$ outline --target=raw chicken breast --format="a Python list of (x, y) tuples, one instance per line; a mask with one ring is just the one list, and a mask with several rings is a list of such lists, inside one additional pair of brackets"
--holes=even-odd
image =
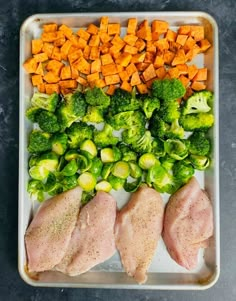
[(82, 190), (79, 186), (73, 189), (46, 200), (40, 207), (26, 231), (25, 238), (25, 242), (28, 260), (28, 266), (29, 272), (39, 272), (49, 270), (61, 261), (64, 256), (77, 220), (79, 210)]
[(157, 243), (162, 232), (163, 224), (164, 205), (160, 194), (154, 189), (144, 186), (139, 188), (137, 192), (133, 193), (129, 202), (117, 215), (116, 228), (115, 235), (116, 233), (116, 246), (119, 251), (123, 266), (128, 275), (133, 276), (136, 281), (140, 284), (146, 282), (147, 278), (146, 274), (157, 247)]
[(116, 202), (110, 194), (103, 192), (98, 192), (94, 198), (86, 205), (82, 208), (75, 228), (72, 235), (68, 249), (62, 261), (56, 267), (56, 269), (71, 276), (75, 276), (87, 271), (96, 265), (103, 262), (113, 256), (116, 250), (115, 245), (114, 228), (116, 217)]
[(201, 190), (200, 186), (195, 177), (193, 177), (188, 183), (171, 196), (166, 208), (164, 221), (163, 238), (170, 255), (177, 263), (189, 270), (193, 269), (197, 266), (198, 252), (200, 248), (207, 248), (209, 239), (213, 234), (213, 212), (211, 203), (205, 191)]

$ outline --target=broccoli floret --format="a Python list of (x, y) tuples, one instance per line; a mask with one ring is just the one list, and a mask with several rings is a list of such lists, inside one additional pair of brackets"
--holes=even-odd
[(187, 99), (184, 103), (183, 109), (182, 110), (182, 114), (185, 115), (195, 113), (205, 113), (210, 111), (211, 109), (211, 107), (207, 104), (210, 103), (212, 100), (213, 96), (212, 92), (208, 91), (198, 91), (200, 92), (196, 92)]
[(101, 131), (97, 130), (95, 130), (94, 135), (94, 141), (97, 146), (102, 148), (111, 145), (115, 145), (118, 143), (119, 139), (118, 137), (113, 136), (113, 129), (109, 124), (105, 123), (103, 128)]
[(157, 138), (155, 138), (154, 140), (153, 138), (152, 145), (152, 152), (158, 157), (163, 157), (165, 154), (164, 146), (164, 142), (161, 140)]
[(132, 149), (136, 151), (136, 152), (143, 153), (148, 153), (152, 151), (152, 139), (153, 139), (151, 135), (150, 131), (145, 131), (144, 135), (143, 135), (138, 139), (134, 142), (132, 144)]
[(66, 151), (67, 147), (68, 137), (65, 133), (56, 133), (52, 138), (52, 151), (59, 155), (63, 155)]
[(169, 101), (163, 101), (161, 104), (160, 109), (158, 114), (165, 122), (170, 123), (177, 119), (179, 119), (180, 115), (179, 104), (176, 100), (173, 100)]
[(166, 101), (176, 100), (177, 99), (183, 97), (186, 92), (186, 90), (180, 80), (176, 79), (164, 79), (162, 80), (155, 80), (152, 85), (152, 94), (159, 99)]
[(82, 93), (78, 91), (72, 94), (66, 94), (65, 99), (61, 104), (58, 110), (57, 111), (57, 116), (62, 130), (64, 130), (69, 127), (70, 127), (72, 123), (83, 117), (86, 113), (87, 108), (87, 104), (85, 100), (84, 94), (82, 94)]
[(50, 95), (38, 92), (35, 92), (32, 97), (31, 100), (31, 102), (32, 106), (40, 108), (51, 112), (55, 112), (56, 109), (59, 101), (59, 95), (55, 93), (54, 93)]
[(95, 106), (97, 106), (105, 108), (109, 106), (110, 104), (110, 97), (107, 95), (105, 93), (101, 88), (95, 87), (92, 89), (90, 89), (86, 90), (85, 95), (86, 102), (90, 105)]
[(49, 133), (54, 133), (59, 131), (60, 129), (60, 127), (56, 116), (54, 113), (43, 110), (42, 113), (41, 111), (37, 117), (37, 121), (41, 130), (42, 130)]
[(48, 133), (37, 130), (33, 130), (30, 135), (29, 137), (29, 141), (28, 150), (30, 153), (38, 153), (46, 151), (51, 149), (52, 145), (51, 140), (51, 135)]
[(137, 156), (136, 152), (132, 151), (127, 145), (123, 143), (119, 143), (117, 146), (120, 150), (122, 154), (122, 160), (128, 162), (132, 161), (136, 161), (137, 160)]
[(127, 129), (122, 132), (122, 141), (127, 144), (132, 145), (134, 143), (144, 135), (145, 131), (145, 127), (143, 126), (134, 126), (131, 128)]
[(135, 94), (136, 93), (130, 93), (126, 91), (119, 88), (117, 89), (116, 89), (114, 94), (111, 97), (110, 113), (113, 115), (118, 113), (128, 111), (132, 111), (136, 110), (140, 108), (140, 103), (138, 99), (136, 99)]
[(151, 119), (150, 118), (149, 129), (153, 137), (157, 137), (161, 138), (165, 137), (166, 134), (169, 128), (169, 125), (162, 120), (157, 113), (158, 112), (154, 112), (154, 113)]
[(89, 125), (83, 122), (74, 122), (66, 131), (67, 136), (68, 134), (68, 144), (71, 149), (76, 148), (78, 148), (82, 142), (86, 139), (93, 139), (93, 133), (94, 129), (95, 129), (93, 125)]
[(137, 99), (139, 99), (142, 105), (142, 108), (144, 112), (147, 119), (149, 119), (151, 118), (153, 113), (155, 110), (159, 110), (160, 106), (160, 102), (158, 98), (152, 96), (146, 95), (139, 95), (138, 94)]
[(213, 114), (207, 113), (199, 113), (197, 114), (192, 114), (181, 116), (179, 122), (180, 120), (180, 124), (186, 131), (203, 130), (207, 130), (214, 125), (214, 118)]
[(167, 138), (171, 138), (172, 139), (177, 138), (182, 139), (184, 136), (184, 131), (183, 127), (179, 125), (179, 120), (177, 119), (173, 121), (167, 131), (166, 136)]
[(190, 144), (189, 148), (189, 152), (195, 155), (201, 155), (203, 156), (208, 154), (210, 150), (210, 142), (208, 138), (207, 140), (205, 133), (201, 131), (195, 131), (189, 138)]
[(29, 108), (28, 108), (26, 112), (26, 116), (30, 121), (35, 123), (36, 121), (37, 123), (37, 116), (40, 115), (38, 114), (44, 110), (38, 107), (33, 107), (33, 106)]
[(83, 122), (87, 122), (100, 123), (104, 121), (104, 109), (100, 107), (92, 106), (88, 106), (86, 114), (82, 119)]
[(121, 128), (125, 129), (129, 129), (135, 126), (145, 127), (145, 124), (146, 122), (144, 114), (140, 111), (125, 111), (127, 112), (122, 112), (108, 118), (107, 122), (116, 130), (120, 130)]

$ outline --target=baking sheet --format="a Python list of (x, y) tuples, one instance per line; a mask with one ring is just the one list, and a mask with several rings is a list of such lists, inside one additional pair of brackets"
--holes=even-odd
[[(18, 264), (19, 272), (24, 281), (33, 286), (72, 287), (122, 288), (159, 289), (205, 289), (210, 287), (218, 280), (220, 269), (219, 224), (219, 152), (218, 83), (218, 31), (216, 21), (209, 15), (202, 12), (142, 12), (137, 13), (89, 13), (75, 14), (40, 14), (29, 17), (22, 25), (20, 33), (20, 103), (19, 134), (20, 138), (19, 159), (19, 207)], [(24, 234), (33, 214), (38, 206), (38, 202), (32, 203), (26, 190), (28, 179), (28, 166), (27, 137), (32, 128), (32, 124), (25, 119), (25, 111), (29, 104), (33, 91), (29, 75), (22, 69), (22, 64), (31, 55), (31, 40), (40, 36), (43, 24), (54, 22), (59, 24), (63, 23), (75, 29), (85, 27), (90, 23), (99, 24), (99, 18), (104, 15), (109, 16), (109, 23), (120, 22), (122, 27), (126, 27), (128, 18), (137, 17), (139, 22), (146, 19), (150, 22), (155, 19), (164, 20), (170, 23), (170, 28), (175, 30), (179, 25), (188, 24), (204, 25), (206, 38), (214, 45), (204, 54), (200, 54), (190, 64), (194, 63), (199, 67), (207, 66), (209, 73), (207, 88), (213, 90), (215, 97), (214, 106), (215, 124), (210, 133), (213, 144), (211, 167), (205, 172), (196, 172), (196, 176), (202, 188), (206, 189), (210, 196), (213, 203), (214, 213), (214, 235), (208, 249), (200, 251), (198, 268), (190, 272), (175, 263), (168, 254), (161, 238), (156, 252), (149, 270), (148, 281), (143, 285), (139, 285), (123, 271), (118, 252), (109, 260), (95, 267), (91, 271), (76, 277), (69, 277), (57, 272), (42, 272), (37, 279), (31, 279), (25, 271), (26, 259), (24, 240)], [(116, 199), (119, 207), (127, 202), (129, 195), (124, 190), (112, 193)], [(169, 195), (163, 194), (164, 201), (167, 202)]]

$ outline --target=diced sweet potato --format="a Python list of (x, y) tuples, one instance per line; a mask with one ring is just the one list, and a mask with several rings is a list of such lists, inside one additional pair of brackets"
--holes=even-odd
[(63, 67), (62, 67), (60, 75), (60, 78), (63, 80), (72, 78), (71, 77), (71, 70), (70, 66), (65, 66)]
[(129, 76), (126, 70), (122, 70), (124, 71), (119, 72), (120, 79), (123, 81), (128, 81), (129, 80)]
[(159, 50), (162, 52), (165, 50), (168, 50), (169, 48), (169, 43), (166, 38), (162, 38), (164, 39), (161, 39), (155, 42), (154, 44), (157, 48)]
[(140, 94), (144, 94), (148, 93), (148, 89), (146, 84), (142, 83), (138, 85), (137, 86), (138, 91)]
[(74, 68), (75, 68), (82, 73), (86, 74), (90, 74), (90, 70), (91, 66), (87, 61), (86, 59), (81, 56), (80, 58), (79, 58), (72, 64)]
[(196, 91), (200, 91), (206, 89), (206, 85), (201, 82), (195, 81), (193, 81), (191, 85), (191, 88)]
[(58, 76), (59, 76), (61, 68), (65, 65), (64, 64), (56, 60), (49, 60), (49, 61), (46, 66), (46, 70), (51, 71)]
[(181, 45), (180, 44), (176, 42), (170, 41), (169, 44), (169, 50), (175, 53), (181, 48)]
[(127, 44), (124, 48), (124, 52), (129, 53), (133, 55), (138, 53), (138, 49), (136, 47), (128, 45)]
[(179, 79), (185, 87), (187, 87), (190, 81), (189, 78), (185, 77), (187, 76), (181, 75), (180, 74)]
[(43, 93), (47, 92), (46, 91), (45, 87), (45, 83), (42, 83), (37, 86), (38, 92)]
[(41, 62), (38, 64), (37, 70), (36, 68), (35, 74), (42, 75), (43, 77), (44, 73), (43, 66)]
[(67, 60), (67, 58), (70, 48), (72, 45), (71, 41), (67, 40), (64, 44), (60, 49), (61, 55), (62, 55), (62, 59)]
[(184, 51), (186, 52), (192, 49), (196, 43), (196, 42), (191, 36), (189, 37), (188, 37), (184, 45)]
[(175, 42), (176, 41), (177, 33), (175, 31), (168, 29), (166, 33), (165, 38), (168, 40), (166, 41), (170, 41)]
[(105, 77), (105, 76), (117, 74), (118, 73), (116, 64), (112, 63), (107, 65), (102, 65), (101, 68), (102, 75)]
[(163, 67), (161, 67), (156, 70), (156, 74), (158, 78), (159, 79), (163, 79), (164, 78), (166, 74), (166, 70), (165, 67), (161, 66)]
[(145, 54), (146, 55), (144, 51), (143, 53), (139, 53), (132, 56), (131, 63), (135, 63), (133, 64), (143, 62), (145, 58)]
[(47, 54), (48, 58), (51, 58), (52, 53), (54, 46), (54, 44), (53, 43), (45, 42), (43, 43), (42, 52), (43, 52)]
[(119, 64), (116, 64), (118, 73), (122, 72), (124, 69), (124, 67)]
[(62, 57), (61, 56), (60, 48), (58, 47), (54, 47), (53, 51), (52, 52), (51, 58), (55, 60), (61, 61)]
[(151, 52), (146, 52), (146, 54), (144, 60), (145, 63), (152, 64), (154, 62), (155, 58), (155, 54)]
[(125, 47), (125, 43), (121, 37), (117, 34), (112, 38), (111, 43), (111, 44), (115, 45), (119, 45), (117, 46), (121, 49), (124, 45)]
[(68, 55), (68, 60), (71, 65), (77, 60), (84, 55), (83, 54), (83, 53), (81, 49), (77, 49), (77, 50), (69, 54)]
[(63, 46), (66, 41), (66, 39), (63, 35), (63, 37), (61, 37), (55, 40), (54, 42), (54, 46), (59, 47)]
[(100, 20), (100, 32), (107, 32), (109, 19), (107, 16), (102, 16)]
[(60, 92), (60, 88), (58, 84), (45, 84), (45, 88), (46, 94), (50, 94), (48, 95), (55, 93), (59, 94)]
[(199, 41), (199, 44), (201, 52), (204, 52), (211, 47), (211, 46), (210, 42), (206, 39), (202, 39), (204, 40)]
[(66, 25), (64, 24), (63, 24), (59, 27), (59, 31), (62, 31), (67, 38), (68, 39), (70, 38), (73, 33), (72, 29)]
[(144, 70), (143, 75), (145, 82), (146, 82), (156, 77), (156, 74), (155, 69), (153, 65), (154, 64), (151, 64)]
[(77, 35), (81, 38), (82, 38), (87, 41), (89, 40), (90, 36), (90, 34), (86, 31), (84, 29), (80, 29), (77, 31)]
[(141, 82), (138, 71), (137, 71), (133, 73), (131, 77), (131, 81), (130, 82), (131, 86), (135, 86), (141, 84)]
[(43, 53), (35, 54), (34, 57), (35, 61), (36, 59), (36, 62), (44, 62), (48, 60), (48, 58), (47, 54), (42, 52)]
[(138, 38), (148, 41), (151, 41), (152, 40), (152, 36), (151, 27), (149, 26), (147, 27), (143, 27), (138, 30), (136, 34)]
[(44, 24), (43, 26), (43, 30), (45, 33), (52, 32), (56, 32), (58, 27), (58, 25), (54, 23), (49, 23), (51, 24)]
[(80, 37), (78, 40), (78, 44), (77, 45), (79, 49), (84, 49), (87, 45), (87, 41), (84, 39)]
[(183, 46), (184, 46), (188, 38), (188, 35), (178, 34), (176, 40), (176, 42)]
[(188, 65), (184, 64), (181, 64), (177, 65), (177, 67), (179, 70), (179, 74), (188, 74)]
[(130, 62), (132, 58), (132, 55), (128, 53), (124, 53), (126, 52), (122, 53), (116, 60), (116, 63), (119, 64), (124, 67), (128, 66), (128, 65)]
[(200, 68), (202, 69), (198, 69), (198, 71), (196, 75), (194, 76), (193, 81), (202, 81), (207, 80), (207, 68)]
[(135, 46), (135, 44), (138, 38), (136, 35), (130, 34), (126, 34), (128, 35), (124, 36), (123, 40), (129, 45), (131, 46)]
[(43, 83), (43, 80), (41, 75), (32, 75), (31, 79), (32, 83), (33, 86), (37, 86)]
[(169, 26), (168, 22), (160, 20), (154, 20), (152, 23), (152, 32), (157, 32), (161, 34), (167, 32)]
[(175, 53), (171, 51), (167, 50), (165, 52), (164, 50), (163, 59), (165, 64), (170, 65), (171, 65), (171, 63), (175, 56)]
[(108, 54), (101, 55), (101, 59), (102, 65), (106, 65), (109, 64), (114, 63), (112, 56), (108, 53)]
[(94, 60), (91, 64), (91, 73), (100, 72), (101, 72), (101, 60), (99, 59)]
[(132, 87), (130, 83), (126, 81), (123, 81), (120, 87), (122, 89), (128, 92), (131, 92), (132, 91)]
[(74, 80), (70, 79), (72, 80), (67, 80), (59, 81), (59, 86), (62, 88), (66, 88), (71, 89), (76, 88), (78, 84), (76, 80)]
[(190, 33), (190, 25), (184, 25), (180, 26), (178, 30), (178, 34), (182, 34), (187, 35)]
[(42, 32), (41, 38), (43, 42), (54, 42), (58, 37), (57, 32), (44, 32), (43, 34)]
[(105, 80), (100, 78), (97, 80), (96, 80), (95, 84), (97, 87), (104, 88), (106, 85)]
[(108, 24), (108, 31), (107, 29), (108, 35), (114, 35), (118, 34), (119, 36), (120, 32), (120, 24), (118, 23), (114, 23), (112, 24)]
[(146, 46), (146, 50), (147, 52), (151, 52), (155, 54), (157, 50), (155, 44), (154, 46), (153, 41), (147, 41)]
[(78, 70), (76, 69), (72, 66), (70, 66), (71, 72), (71, 78), (73, 79), (77, 79), (79, 75)]
[(137, 18), (130, 18), (128, 21), (127, 30), (127, 34), (130, 34), (135, 35), (137, 27), (137, 22), (138, 24)]
[(110, 36), (105, 32), (99, 32), (100, 39), (102, 43), (106, 43), (110, 41), (112, 37)]
[(90, 56), (91, 48), (90, 46), (86, 45), (83, 51), (83, 55), (86, 60), (88, 60)]
[(100, 36), (95, 34), (93, 35), (92, 35), (89, 41), (89, 44), (87, 45), (92, 46), (99, 46), (100, 42)]
[(158, 56), (158, 54), (155, 58), (154, 63), (153, 63), (155, 68), (158, 68), (164, 66), (165, 61), (164, 60), (163, 56)]
[(94, 73), (87, 75), (87, 80), (89, 83), (94, 82), (96, 82), (100, 77), (99, 76), (99, 72), (95, 72), (97, 73)]
[(191, 81), (193, 79), (196, 74), (197, 74), (198, 70), (197, 66), (193, 64), (194, 65), (189, 65), (188, 68), (188, 77)]
[(110, 85), (117, 84), (120, 82), (120, 78), (118, 74), (114, 74), (114, 75), (105, 76), (105, 81), (106, 85)]
[(127, 73), (129, 76), (129, 77), (134, 73), (138, 70), (137, 69), (136, 66), (132, 63), (130, 63), (126, 68)]
[(87, 29), (87, 32), (90, 34), (96, 35), (98, 32), (98, 27), (95, 25), (91, 23), (91, 25), (90, 23)]
[(146, 45), (146, 44), (142, 39), (138, 39), (135, 44), (135, 47), (139, 50), (137, 51), (141, 52), (145, 49)]
[(176, 54), (171, 64), (173, 66), (175, 66), (179, 64), (185, 64), (186, 60), (185, 53), (183, 49), (179, 49)]
[(179, 76), (179, 69), (176, 67), (172, 68), (171, 67), (168, 71), (168, 72), (170, 76), (170, 78), (178, 78)]
[(35, 73), (36, 70), (38, 66), (38, 64), (35, 58), (31, 58), (27, 59), (24, 63), (23, 66), (27, 73)]
[(94, 60), (99, 59), (100, 55), (100, 52), (99, 47), (95, 46), (92, 46), (91, 49), (89, 58), (90, 60)]
[(43, 78), (47, 83), (55, 83), (59, 82), (60, 79), (59, 76), (58, 76), (54, 73), (51, 71), (50, 71), (46, 73)]
[(87, 80), (83, 77), (79, 76), (78, 76), (76, 80), (77, 82), (83, 86), (87, 86), (88, 84)]
[(147, 88), (150, 89), (151, 89), (153, 83), (157, 78), (156, 77), (146, 82)]
[(40, 39), (33, 39), (31, 42), (32, 50), (33, 51), (31, 51), (33, 55), (36, 54), (40, 53), (42, 50), (43, 45), (43, 41)]
[(202, 26), (194, 25), (190, 27), (190, 35), (196, 40), (194, 41), (199, 41), (204, 39), (204, 27)]
[(148, 67), (149, 63), (145, 63), (144, 62), (136, 64), (136, 66), (137, 70), (142, 72), (143, 71)]

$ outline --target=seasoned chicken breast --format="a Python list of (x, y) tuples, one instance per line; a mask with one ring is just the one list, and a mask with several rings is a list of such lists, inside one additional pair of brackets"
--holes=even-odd
[(157, 243), (160, 237), (162, 231), (163, 223), (164, 205), (160, 194), (154, 189), (143, 186), (133, 193), (130, 200), (127, 205), (125, 205), (117, 215), (115, 236), (116, 234), (116, 246), (119, 251), (123, 266), (128, 275), (133, 276), (136, 281), (140, 284), (146, 282), (147, 278), (146, 274), (157, 247)]
[(73, 189), (46, 200), (39, 208), (28, 228), (25, 235), (25, 242), (27, 254), (29, 272), (39, 272), (49, 270), (61, 261), (64, 256), (70, 241), (72, 233), (75, 227), (79, 211), (82, 190), (79, 186)]
[(115, 245), (114, 228), (116, 217), (116, 202), (110, 194), (103, 192), (98, 192), (94, 198), (86, 205), (82, 209), (79, 215), (76, 226), (73, 232), (68, 249), (63, 259), (56, 267), (56, 269), (71, 276), (74, 276), (86, 272), (96, 265), (103, 262), (111, 257), (116, 251)]
[(163, 238), (170, 256), (180, 265), (189, 270), (194, 269), (197, 265), (198, 252), (200, 248), (207, 248), (209, 239), (213, 234), (213, 214), (212, 205), (205, 191), (201, 190), (200, 186), (195, 177), (193, 177), (188, 183), (171, 196), (167, 205), (165, 212), (163, 234)]

